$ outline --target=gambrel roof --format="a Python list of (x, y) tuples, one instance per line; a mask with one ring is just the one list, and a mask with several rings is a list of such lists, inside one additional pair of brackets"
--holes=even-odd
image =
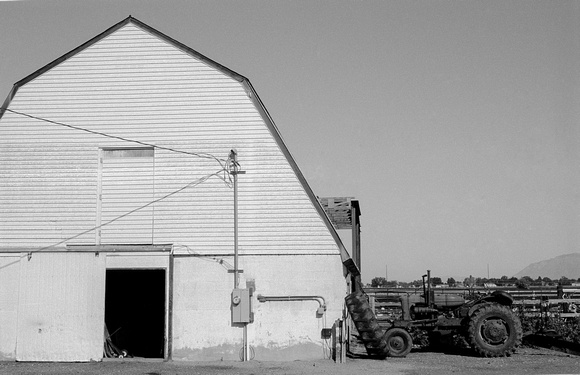
[(218, 63), (136, 19), (130, 16), (102, 33), (19, 81), (14, 86), (0, 110), (0, 120), (19, 89), (23, 86), (90, 47), (127, 25), (131, 24), (155, 36), (213, 68), (241, 83), (275, 141), (287, 160), (314, 207), (320, 216), (337, 245), (340, 252), (342, 262), (352, 274), (358, 275), (359, 271), (349, 255), (332, 223), (298, 167), (282, 138), (275, 124), (250, 82), (247, 78)]

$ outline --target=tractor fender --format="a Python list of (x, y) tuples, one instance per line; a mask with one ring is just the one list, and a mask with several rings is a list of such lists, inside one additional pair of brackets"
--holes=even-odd
[(514, 300), (512, 296), (508, 293), (504, 291), (498, 290), (497, 290), (493, 292), (492, 293), (489, 297), (491, 297), (491, 300), (505, 306), (510, 306), (512, 305)]
[(513, 303), (513, 297), (505, 291), (496, 290), (490, 294), (481, 298), (481, 299), (477, 300), (473, 306), (469, 309), (468, 316), (470, 316), (483, 305), (494, 303), (510, 307)]

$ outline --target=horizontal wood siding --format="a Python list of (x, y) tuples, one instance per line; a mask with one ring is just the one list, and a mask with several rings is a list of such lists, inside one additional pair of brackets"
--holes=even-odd
[[(155, 35), (129, 23), (20, 87), (9, 106), (13, 110), (95, 131), (190, 153), (179, 153), (159, 148), (155, 150), (154, 199), (161, 200), (154, 204), (153, 243), (176, 243), (200, 254), (230, 254), (233, 250), (233, 189), (216, 175), (201, 183), (206, 176), (220, 171), (222, 165), (215, 159), (193, 155), (201, 152), (225, 161), (232, 148), (236, 148), (241, 168), (248, 173), (239, 176), (239, 247), (242, 254), (259, 254), (338, 253), (338, 247), (261, 116), (248, 96), (243, 84)], [(99, 148), (140, 146), (135, 144), (40, 121), (6, 112), (0, 122), (0, 240), (3, 246), (47, 246), (94, 227), (97, 221), (98, 163)], [(94, 230), (67, 243), (94, 244), (96, 236)], [(182, 192), (171, 194), (189, 184)]]
[[(103, 158), (101, 170), (100, 213), (100, 232), (97, 236), (99, 244), (153, 244), (153, 205), (148, 205), (154, 198), (154, 162), (153, 153), (146, 156), (128, 157), (113, 155), (116, 151), (103, 151)], [(130, 215), (124, 216), (130, 211)]]

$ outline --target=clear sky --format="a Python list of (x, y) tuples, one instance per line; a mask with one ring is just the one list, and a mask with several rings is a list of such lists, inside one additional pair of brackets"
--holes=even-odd
[(580, 250), (580, 1), (315, 1), (280, 1), (262, 0), (228, 1), (143, 0), (123, 1), (0, 1), (0, 95), (4, 100), (14, 83), (130, 15), (248, 78), (256, 89), (310, 185), (318, 196), (353, 196), (361, 202), (363, 282), (380, 275), (403, 281), (417, 280), (430, 268), (433, 276), (462, 278), (471, 275), (489, 277), (511, 276), (531, 263)]

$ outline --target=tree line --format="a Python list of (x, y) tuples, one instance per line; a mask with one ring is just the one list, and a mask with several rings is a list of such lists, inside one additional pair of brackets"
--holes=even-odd
[[(462, 282), (456, 281), (453, 277), (449, 277), (445, 283), (441, 277), (431, 277), (431, 284), (436, 287), (445, 285), (451, 287), (483, 287), (487, 285), (493, 284), (497, 286), (513, 286), (524, 289), (533, 286), (546, 286), (569, 285), (575, 282), (580, 282), (580, 278), (578, 279), (568, 278), (563, 276), (558, 279), (552, 279), (548, 277), (543, 277), (539, 276), (535, 279), (529, 276), (524, 276), (520, 278), (514, 277), (503, 276), (499, 278), (491, 278), (473, 277), (472, 276), (465, 278)], [(384, 277), (376, 277), (371, 280), (370, 287), (381, 287), (394, 288), (399, 287), (403, 288), (422, 287), (424, 280), (416, 280), (409, 282), (400, 282), (396, 280), (388, 280)]]

